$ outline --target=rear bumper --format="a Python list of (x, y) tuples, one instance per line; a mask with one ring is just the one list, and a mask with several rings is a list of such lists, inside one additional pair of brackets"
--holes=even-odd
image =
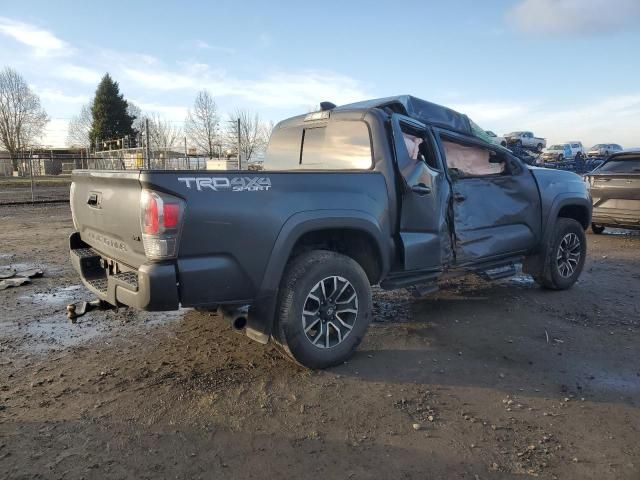
[(124, 305), (138, 309), (150, 311), (158, 311), (177, 310), (179, 306), (176, 266), (172, 263), (143, 264), (138, 269), (111, 274), (104, 266), (104, 258), (81, 240), (78, 231), (70, 235), (70, 258), (73, 266), (80, 276), (84, 285), (99, 298), (113, 305)]
[(614, 209), (603, 209), (593, 208), (592, 222), (596, 224), (614, 227), (640, 229), (640, 217), (639, 212), (635, 211), (620, 210)]

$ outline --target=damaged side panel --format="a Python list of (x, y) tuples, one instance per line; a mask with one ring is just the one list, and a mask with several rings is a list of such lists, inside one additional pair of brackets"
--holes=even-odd
[(453, 212), (455, 224), (456, 251), (457, 263), (475, 262), (484, 258), (528, 250), (536, 244), (540, 229), (539, 202), (535, 184), (531, 178), (531, 188), (519, 189), (523, 184), (510, 178), (499, 177), (490, 179), (480, 178), (457, 179), (453, 184)]
[[(456, 264), (461, 265), (477, 262), (496, 257), (528, 251), (540, 241), (541, 222), (539, 190), (533, 175), (516, 160), (503, 153), (488, 150), (486, 146), (477, 146), (466, 144), (464, 140), (446, 137), (446, 141), (440, 138), (441, 152), (447, 163), (451, 179), (451, 208), (454, 231)], [(460, 155), (456, 148), (469, 151)], [(448, 152), (458, 157), (448, 159)], [(477, 150), (479, 154), (474, 156), (473, 150)], [(454, 144), (458, 147), (445, 148)]]

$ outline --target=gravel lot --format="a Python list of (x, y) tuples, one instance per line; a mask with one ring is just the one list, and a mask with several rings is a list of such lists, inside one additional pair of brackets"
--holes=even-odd
[(590, 254), (581, 280), (570, 292), (545, 292), (524, 275), (492, 285), (473, 278), (446, 284), (437, 294), (417, 300), (403, 291), (375, 293), (376, 320), (354, 358), (345, 365), (323, 372), (305, 371), (285, 360), (273, 347), (263, 347), (232, 331), (215, 315), (187, 310), (163, 314), (148, 314), (125, 310), (88, 313), (73, 326), (63, 314), (67, 303), (90, 298), (69, 265), (66, 238), (73, 229), (67, 205), (0, 207), (0, 265), (43, 266), (46, 275), (26, 286), (0, 291), (0, 470), (3, 478), (310, 478), (495, 479), (531, 477), (569, 479), (640, 479), (640, 234), (623, 231), (588, 236)]
[[(40, 202), (69, 200), (70, 176), (53, 176), (51, 177), (35, 177), (33, 187), (33, 200)], [(4, 177), (0, 177), (0, 205), (5, 205), (9, 203), (28, 202), (32, 202), (32, 187), (30, 178)]]

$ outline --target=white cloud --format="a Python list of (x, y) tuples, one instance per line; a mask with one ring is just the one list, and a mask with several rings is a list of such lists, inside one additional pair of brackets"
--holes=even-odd
[(52, 72), (54, 76), (65, 79), (78, 81), (78, 82), (97, 85), (102, 77), (102, 73), (99, 72), (86, 67), (70, 64), (64, 64), (55, 68)]
[(147, 90), (166, 91), (182, 90), (195, 91), (206, 88), (216, 97), (232, 96), (244, 99), (254, 104), (263, 106), (287, 108), (294, 107), (304, 107), (318, 103), (323, 100), (329, 100), (337, 104), (341, 104), (363, 99), (368, 97), (359, 82), (347, 76), (328, 71), (277, 72), (268, 74), (255, 80), (244, 80), (230, 76), (223, 72), (211, 70), (206, 64), (183, 65), (184, 72), (175, 72), (167, 70), (157, 70), (125, 68), (124, 72), (128, 78)]
[(39, 57), (70, 54), (72, 50), (69, 44), (60, 39), (50, 32), (33, 25), (21, 22), (4, 17), (0, 17), (0, 33), (10, 37), (19, 42), (31, 48), (34, 54)]
[(206, 50), (210, 50), (222, 53), (229, 54), (236, 54), (236, 49), (229, 47), (220, 46), (216, 45), (212, 45), (207, 42), (203, 40), (197, 40), (195, 43), (195, 47), (199, 49)]
[(62, 90), (53, 88), (45, 88), (33, 87), (34, 91), (38, 94), (41, 99), (52, 102), (62, 103), (81, 104), (89, 102), (90, 98), (85, 95), (70, 95), (63, 92)]
[(522, 0), (508, 12), (507, 19), (514, 23), (516, 27), (526, 33), (549, 34), (583, 34), (588, 33), (597, 34), (614, 32), (623, 29), (637, 29), (640, 25), (640, 0)]
[(167, 119), (173, 122), (182, 123), (187, 115), (187, 107), (183, 106), (169, 105), (161, 104), (157, 103), (140, 101), (134, 99), (130, 100), (145, 113), (159, 113)]
[(536, 135), (547, 138), (548, 143), (561, 143), (570, 140), (581, 140), (587, 147), (597, 143), (618, 143), (624, 146), (631, 146), (640, 143), (638, 132), (640, 132), (640, 92), (635, 94), (585, 99), (579, 104), (512, 104), (486, 102), (471, 104), (452, 105), (456, 110), (467, 114), (484, 128), (492, 130), (500, 134), (510, 131), (525, 130), (532, 130)]

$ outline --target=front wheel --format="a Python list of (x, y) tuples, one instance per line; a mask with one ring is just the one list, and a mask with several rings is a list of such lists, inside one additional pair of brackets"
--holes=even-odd
[(586, 236), (581, 224), (574, 219), (566, 218), (558, 218), (552, 235), (546, 249), (543, 268), (541, 272), (534, 276), (535, 281), (545, 288), (556, 290), (562, 290), (570, 288), (578, 279), (583, 268), (586, 256)]
[(314, 369), (325, 368), (342, 363), (352, 355), (364, 336), (372, 316), (372, 302), (370, 285), (366, 274), (360, 265), (351, 258), (335, 252), (322, 250), (315, 250), (293, 258), (286, 269), (281, 286), (275, 332), (276, 341), (292, 359), (303, 366)]
[(604, 232), (605, 228), (604, 226), (599, 225), (592, 223), (591, 225), (591, 229), (594, 234), (601, 234)]
[(542, 144), (540, 143), (538, 143), (536, 148), (537, 152), (542, 152), (543, 148), (544, 148)]

